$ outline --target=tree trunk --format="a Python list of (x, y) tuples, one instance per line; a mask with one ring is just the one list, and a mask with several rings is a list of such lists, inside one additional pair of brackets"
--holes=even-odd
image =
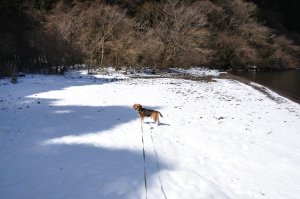
[(104, 38), (106, 37), (102, 36), (101, 47), (101, 55), (100, 66), (103, 67), (104, 53)]

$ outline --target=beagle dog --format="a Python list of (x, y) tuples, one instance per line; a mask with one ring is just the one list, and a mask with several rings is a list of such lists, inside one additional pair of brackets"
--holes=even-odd
[(159, 116), (163, 117), (161, 113), (158, 111), (148, 109), (144, 108), (143, 108), (141, 104), (134, 104), (133, 107), (133, 109), (137, 110), (139, 115), (141, 119), (142, 124), (144, 121), (144, 117), (151, 117), (154, 121), (155, 123), (156, 121), (158, 126), (159, 124)]

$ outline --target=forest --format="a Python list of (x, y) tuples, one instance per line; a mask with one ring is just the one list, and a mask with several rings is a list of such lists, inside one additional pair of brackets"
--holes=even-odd
[(292, 69), (300, 66), (300, 26), (298, 22), (299, 17), (299, 2), (295, 0), (288, 1), (278, 0), (274, 1), (266, 0), (188, 0), (184, 1), (176, 0), (0, 0), (0, 76), (10, 76), (19, 72), (50, 73), (62, 73), (67, 67), (77, 64), (84, 64), (92, 68), (98, 68), (110, 66), (117, 68), (126, 67), (165, 69), (171, 67), (179, 67), (186, 68), (195, 66), (231, 70), (247, 70), (255, 68), (259, 70), (281, 70)]

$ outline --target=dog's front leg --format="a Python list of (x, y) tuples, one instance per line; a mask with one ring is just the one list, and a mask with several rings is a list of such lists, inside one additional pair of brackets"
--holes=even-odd
[(144, 117), (141, 117), (141, 122), (143, 125), (144, 121)]

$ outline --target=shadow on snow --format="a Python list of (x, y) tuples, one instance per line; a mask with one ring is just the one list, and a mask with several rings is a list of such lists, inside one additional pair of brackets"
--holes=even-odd
[[(137, 119), (137, 115), (131, 106), (99, 106), (95, 107), (85, 106), (49, 106), (54, 101), (50, 99), (39, 99), (39, 103), (29, 107), (30, 111), (18, 110), (4, 118), (6, 112), (2, 111), (1, 115), (7, 128), (6, 136), (7, 140), (2, 140), (0, 154), (4, 163), (0, 167), (0, 189), (1, 195), (5, 198), (108, 198), (140, 198), (144, 193), (144, 182), (142, 144), (139, 151), (124, 149), (115, 149), (83, 142), (74, 144), (63, 143), (39, 144), (46, 141), (67, 136), (84, 136), (93, 133), (98, 134), (130, 121)], [(67, 87), (107, 83), (111, 81), (103, 79), (99, 80), (79, 78), (65, 78), (64, 82), (60, 83), (54, 82), (52, 86), (43, 88), (39, 86), (38, 91), (34, 88), (22, 91), (16, 97), (22, 98), (40, 92), (63, 89)], [(158, 160), (150, 154), (146, 154), (147, 164), (153, 167), (147, 171), (148, 182), (151, 187), (151, 181), (159, 170), (154, 168)], [(167, 163), (159, 162), (160, 170), (167, 169)], [(45, 85), (51, 83), (48, 79), (44, 78)], [(6, 152), (12, 153), (7, 156)], [(141, 138), (140, 132), (137, 136)]]

